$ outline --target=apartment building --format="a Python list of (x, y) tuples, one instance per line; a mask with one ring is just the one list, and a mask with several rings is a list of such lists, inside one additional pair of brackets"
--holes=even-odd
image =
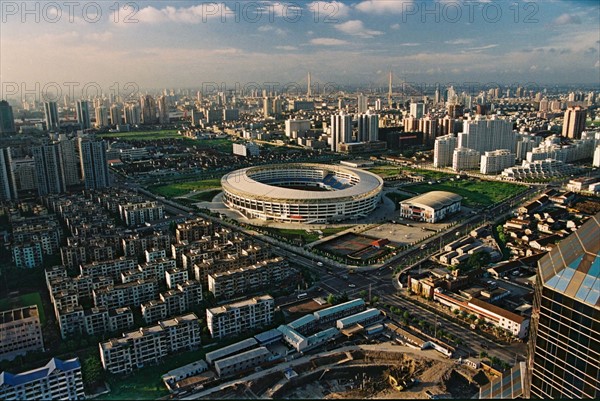
[(173, 289), (178, 284), (188, 281), (189, 277), (188, 276), (188, 271), (183, 269), (170, 269), (165, 272), (166, 281), (168, 289)]
[(33, 268), (42, 266), (43, 260), (43, 254), (42, 245), (38, 242), (24, 242), (26, 243), (16, 244), (12, 246), (12, 259), (14, 263), (17, 268)]
[(202, 291), (202, 287), (200, 283), (196, 281), (187, 281), (177, 284), (175, 288), (160, 294), (158, 300), (152, 300), (142, 304), (141, 309), (144, 320), (149, 324), (170, 316), (181, 314), (199, 304), (203, 300)]
[(104, 307), (109, 309), (130, 306), (136, 306), (157, 298), (158, 292), (158, 285), (156, 280), (138, 280), (133, 282), (106, 287), (93, 290), (94, 305), (97, 307)]
[(57, 318), (62, 338), (64, 339), (82, 334), (95, 335), (126, 330), (134, 327), (134, 319), (132, 311), (129, 307), (113, 309), (109, 309), (102, 307), (94, 307), (90, 309), (84, 309), (80, 305), (72, 308), (59, 309)]
[(43, 351), (44, 347), (38, 308), (36, 305), (0, 312), (0, 360), (11, 360), (18, 356), (23, 355), (31, 351)]
[(158, 220), (164, 218), (164, 212), (163, 207), (156, 202), (148, 201), (136, 203), (127, 203), (119, 205), (119, 213), (121, 218), (127, 226), (132, 227), (140, 226), (147, 222)]
[(4, 372), (0, 373), (0, 399), (7, 400), (85, 400), (85, 396), (80, 362), (78, 358), (69, 359), (64, 361), (57, 358), (52, 358), (47, 364), (39, 368), (17, 374), (12, 374), (8, 372)]
[(209, 309), (206, 310), (208, 328), (213, 338), (222, 338), (237, 335), (245, 331), (271, 324), (273, 320), (274, 306), (274, 300), (270, 295), (265, 295), (238, 302), (229, 304)]
[(125, 374), (142, 367), (159, 363), (166, 355), (182, 351), (195, 349), (201, 345), (201, 327), (196, 315), (191, 313), (186, 315), (176, 317), (172, 319), (161, 321), (156, 325), (142, 328), (135, 331), (123, 333), (122, 338), (115, 338), (99, 344), (101, 361), (104, 369), (113, 374)]
[(294, 269), (290, 268), (288, 262), (281, 257), (277, 257), (269, 260), (264, 260), (252, 265), (220, 273), (213, 273), (208, 275), (208, 290), (212, 292), (216, 299), (221, 300), (231, 299), (236, 297), (255, 292), (258, 290), (272, 286), (278, 287), (283, 284), (288, 285), (291, 278), (297, 273)]
[(487, 151), (481, 156), (480, 165), (480, 172), (483, 174), (498, 174), (502, 172), (506, 168), (514, 166), (516, 161), (516, 155), (510, 151), (506, 149), (502, 149), (500, 150), (491, 151)]
[(111, 277), (116, 280), (119, 280), (121, 272), (132, 270), (137, 266), (136, 259), (124, 257), (119, 257), (121, 258), (100, 262), (93, 262), (89, 264), (81, 265), (80, 268), (81, 275), (94, 277), (105, 276)]

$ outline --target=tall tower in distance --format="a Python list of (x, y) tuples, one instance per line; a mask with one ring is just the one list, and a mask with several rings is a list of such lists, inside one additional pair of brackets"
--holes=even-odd
[(392, 98), (392, 71), (390, 71), (389, 74), (388, 93), (388, 104), (389, 108), (392, 108), (393, 101)]
[(307, 98), (309, 101), (312, 97), (311, 79), (311, 74), (312, 73), (308, 72), (307, 81)]
[(574, 107), (570, 107), (565, 111), (564, 116), (562, 134), (563, 137), (567, 137), (573, 139), (581, 139), (581, 133), (585, 130), (585, 126), (587, 114), (586, 110), (579, 106)]
[(526, 380), (525, 398), (557, 399), (580, 399), (585, 398), (596, 399), (600, 398), (600, 379), (599, 372), (600, 350), (600, 239), (600, 212), (592, 217), (574, 232), (560, 242), (548, 253), (539, 260), (538, 265), (528, 348), (528, 375), (531, 380)]
[(57, 107), (57, 102), (44, 102), (44, 106), (46, 125), (46, 129), (49, 131), (55, 131), (59, 129), (59, 119)]

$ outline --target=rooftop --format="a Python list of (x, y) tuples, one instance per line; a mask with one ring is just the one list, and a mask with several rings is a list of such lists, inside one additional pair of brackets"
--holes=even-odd
[(454, 203), (461, 201), (462, 197), (456, 194), (450, 192), (442, 191), (431, 191), (421, 195), (411, 198), (401, 202), (402, 203), (411, 204), (439, 209), (439, 208), (446, 207)]

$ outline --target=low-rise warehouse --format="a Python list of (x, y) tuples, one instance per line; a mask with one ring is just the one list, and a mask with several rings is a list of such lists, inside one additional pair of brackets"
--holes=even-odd
[(260, 347), (255, 349), (254, 349), (219, 360), (215, 362), (215, 369), (219, 377), (225, 377), (256, 367), (269, 360), (271, 354), (266, 347)]
[(413, 220), (431, 223), (436, 223), (450, 215), (461, 211), (461, 203), (462, 197), (454, 193), (443, 191), (431, 191), (424, 194), (402, 201), (400, 204), (401, 217)]

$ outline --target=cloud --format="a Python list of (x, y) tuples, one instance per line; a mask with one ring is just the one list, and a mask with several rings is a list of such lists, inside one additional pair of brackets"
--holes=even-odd
[(286, 45), (282, 45), (284, 46), (275, 46), (276, 49), (284, 51), (294, 51), (298, 50), (298, 47), (294, 46)]
[(554, 25), (563, 25), (576, 24), (578, 25), (582, 23), (581, 19), (578, 15), (570, 14), (565, 13), (556, 18), (553, 22)]
[(473, 39), (461, 38), (460, 39), (456, 39), (452, 40), (444, 41), (445, 44), (456, 45), (463, 45), (472, 44), (474, 40)]
[(392, 25), (391, 24), (390, 29), (395, 30), (399, 30), (401, 26), (399, 25), (401, 24), (397, 23)]
[(98, 42), (107, 42), (113, 39), (113, 35), (111, 32), (107, 31), (106, 32), (100, 33), (93, 33), (86, 35), (85, 34), (85, 39), (88, 40)]
[(468, 48), (463, 52), (468, 52), (472, 53), (477, 52), (481, 52), (481, 51), (497, 47), (499, 45), (497, 44), (491, 44), (489, 45), (482, 46), (476, 47)]
[(338, 18), (343, 18), (348, 16), (350, 10), (349, 6), (339, 1), (314, 1), (307, 4), (307, 8), (315, 19), (315, 21), (330, 22), (337, 22)]
[(419, 43), (409, 42), (407, 43), (403, 43), (399, 44), (399, 46), (410, 47), (414, 47), (422, 45)]
[(358, 20), (351, 20), (335, 26), (335, 28), (342, 32), (350, 35), (357, 36), (365, 38), (370, 38), (384, 34), (380, 31), (370, 30), (365, 27), (362, 21)]
[(392, 1), (382, 0), (366, 0), (359, 3), (355, 6), (356, 10), (367, 13), (374, 14), (399, 14), (414, 2), (411, 0)]
[(350, 44), (350, 43), (344, 40), (342, 40), (334, 38), (328, 38), (323, 37), (319, 38), (315, 38), (310, 40), (310, 43), (314, 45), (325, 46), (335, 46), (346, 45)]
[(194, 24), (205, 22), (209, 20), (218, 18), (233, 19), (236, 17), (235, 12), (229, 8), (223, 3), (203, 3), (195, 6), (177, 8), (172, 6), (167, 6), (161, 9), (158, 9), (152, 6), (143, 7), (136, 15), (136, 17), (140, 22), (151, 23), (172, 22)]
[(287, 33), (285, 30), (268, 25), (262, 25), (264, 26), (260, 26), (257, 30), (260, 32), (271, 32), (277, 35), (281, 36), (285, 36)]

